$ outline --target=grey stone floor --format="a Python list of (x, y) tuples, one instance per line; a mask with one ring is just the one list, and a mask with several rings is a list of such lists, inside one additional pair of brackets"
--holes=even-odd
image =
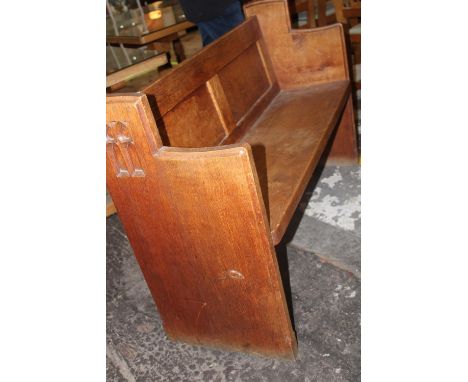
[(360, 167), (325, 167), (320, 177), (311, 183), (288, 235), (287, 255), (279, 252), (280, 261), (287, 261), (289, 267), (291, 296), (298, 343), (298, 358), (295, 362), (269, 359), (246, 354), (222, 351), (174, 342), (165, 337), (159, 316), (117, 215), (107, 218), (107, 381), (338, 381), (360, 381)]
[(309, 186), (305, 193), (304, 201), (299, 209), (305, 213), (299, 220), (299, 225), (289, 245), (294, 248), (314, 253), (323, 260), (330, 262), (341, 269), (352, 272), (356, 277), (360, 277), (361, 207), (360, 166), (354, 166), (339, 167), (335, 166), (329, 166), (324, 168), (317, 182)]

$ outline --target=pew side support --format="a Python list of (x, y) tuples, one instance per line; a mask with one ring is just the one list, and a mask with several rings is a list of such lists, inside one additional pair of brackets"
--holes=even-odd
[(166, 332), (171, 338), (187, 342), (256, 353), (280, 358), (294, 358), (296, 351), (296, 339), (291, 323), (250, 146), (246, 143), (206, 149), (202, 148), (189, 149), (162, 146), (146, 95), (136, 95), (108, 97), (107, 110), (107, 184), (139, 263), (162, 318)]

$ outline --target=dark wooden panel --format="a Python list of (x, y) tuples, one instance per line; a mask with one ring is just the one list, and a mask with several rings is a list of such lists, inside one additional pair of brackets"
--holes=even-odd
[(225, 131), (215, 106), (206, 85), (202, 85), (183, 101), (178, 104), (161, 119), (157, 121), (159, 129), (164, 131), (168, 141), (168, 145), (178, 147), (199, 147), (216, 146), (225, 136)]
[(234, 60), (220, 70), (219, 75), (220, 81), (225, 93), (236, 123), (240, 121), (254, 104), (268, 89), (270, 85), (269, 80), (256, 44), (254, 44), (247, 49)]

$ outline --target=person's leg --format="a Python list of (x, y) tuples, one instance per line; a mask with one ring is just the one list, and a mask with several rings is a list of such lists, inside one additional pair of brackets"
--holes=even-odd
[(212, 36), (211, 22), (209, 21), (201, 21), (197, 23), (197, 25), (199, 30), (202, 38), (202, 42), (203, 46), (205, 46), (212, 42), (215, 38), (213, 34)]
[(241, 23), (244, 19), (240, 3), (241, 2), (235, 1), (226, 8), (224, 14), (216, 18), (210, 20), (198, 22), (197, 25), (200, 31), (202, 38), (203, 46), (205, 46), (223, 35)]
[(227, 7), (223, 16), (222, 17), (223, 20), (227, 29), (225, 33), (231, 29), (232, 29), (244, 21), (244, 16), (242, 10), (241, 3), (238, 1), (234, 1), (231, 5)]

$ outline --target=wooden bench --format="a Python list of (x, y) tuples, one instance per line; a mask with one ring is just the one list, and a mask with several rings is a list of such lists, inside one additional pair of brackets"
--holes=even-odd
[(107, 186), (162, 318), (166, 332), (171, 338), (188, 342), (257, 353), (277, 357), (294, 358), (296, 350), (296, 339), (291, 322), (275, 251), (283, 236), (307, 184), (324, 152), (329, 152), (328, 159), (344, 163), (357, 162), (357, 147), (347, 59), (342, 28), (338, 25), (310, 30), (291, 31), (286, 1), (272, 0), (245, 5), (245, 22), (180, 65), (167, 75), (151, 84), (142, 93), (107, 96)]

